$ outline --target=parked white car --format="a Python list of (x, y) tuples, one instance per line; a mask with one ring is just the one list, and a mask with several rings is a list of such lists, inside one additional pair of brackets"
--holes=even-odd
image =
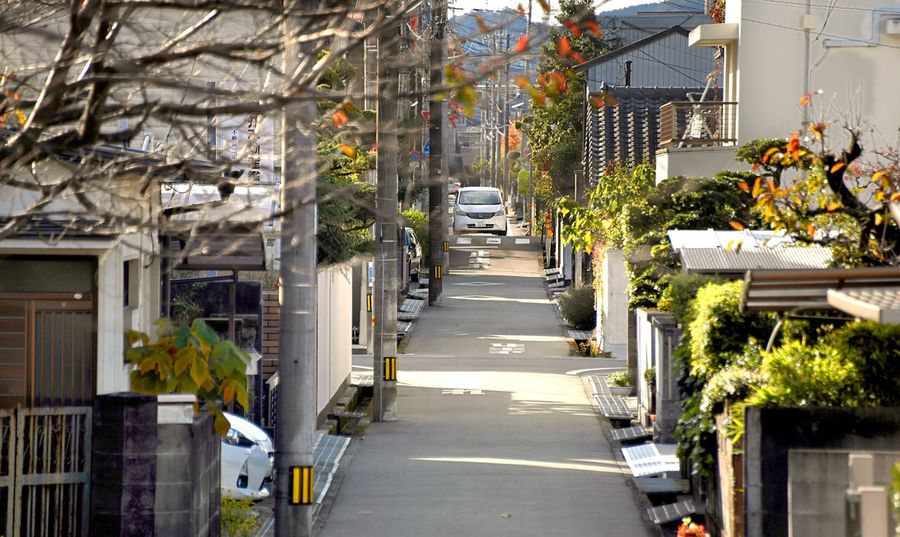
[(224, 413), (231, 425), (228, 434), (222, 439), (221, 450), (221, 491), (223, 496), (234, 498), (250, 498), (256, 500), (267, 498), (270, 494), (272, 484), (274, 467), (274, 445), (272, 440), (264, 430), (247, 420), (229, 413)]
[(454, 211), (453, 224), (453, 232), (480, 232), (484, 231), (501, 235), (505, 235), (507, 231), (506, 209), (502, 201), (499, 189), (490, 187), (464, 187), (459, 190)]

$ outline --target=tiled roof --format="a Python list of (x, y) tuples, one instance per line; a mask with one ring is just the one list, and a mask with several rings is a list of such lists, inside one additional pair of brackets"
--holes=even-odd
[(868, 288), (842, 289), (830, 289), (827, 294), (827, 300), (830, 305), (848, 314), (865, 319), (883, 323), (900, 324), (900, 287), (870, 287)]

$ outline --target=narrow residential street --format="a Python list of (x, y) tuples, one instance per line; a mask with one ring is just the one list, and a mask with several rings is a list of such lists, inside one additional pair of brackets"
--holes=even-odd
[[(634, 495), (613, 455), (601, 421), (592, 408), (577, 370), (622, 365), (622, 361), (572, 357), (552, 303), (547, 299), (536, 247), (518, 244), (513, 237), (504, 237), (502, 248), (475, 237), (471, 246), (456, 245), (451, 251), (451, 273), (444, 281), (443, 303), (426, 308), (399, 363), (398, 421), (371, 424), (364, 438), (354, 441), (348, 466), (321, 533), (323, 537), (370, 535), (399, 537), (480, 536), (548, 536), (647, 535)], [(359, 357), (356, 364), (363, 368), (372, 362)]]

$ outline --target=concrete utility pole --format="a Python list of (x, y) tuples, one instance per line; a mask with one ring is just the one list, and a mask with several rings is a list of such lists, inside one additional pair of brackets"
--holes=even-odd
[[(429, 304), (438, 303), (442, 292), (442, 285), (445, 266), (444, 262), (443, 245), (446, 238), (446, 226), (443, 219), (447, 211), (447, 177), (442, 175), (443, 151), (443, 137), (444, 101), (432, 95), (430, 101), (430, 122), (429, 135), (431, 147), (428, 161), (429, 175), (429, 262), (431, 269), (429, 275)], [(442, 85), (444, 34), (444, 27), (446, 15), (445, 0), (431, 0), (432, 22), (432, 35), (430, 56), (430, 88), (432, 92)]]
[[(379, 37), (378, 64), (379, 82), (376, 143), (377, 147), (377, 174), (375, 239), (376, 243), (374, 305), (375, 321), (373, 353), (373, 421), (392, 421), (396, 419), (397, 306), (398, 293), (399, 243), (397, 184), (398, 178), (398, 113), (397, 102), (399, 90), (399, 44), (400, 34), (398, 25), (387, 25)], [(382, 7), (388, 16), (403, 8), (402, 2), (389, 2)]]
[[(315, 387), (317, 347), (316, 321), (317, 313), (317, 212), (316, 187), (317, 165), (316, 134), (312, 127), (317, 117), (316, 102), (310, 100), (300, 103), (288, 103), (284, 109), (282, 123), (283, 207), (280, 274), (282, 294), (279, 371), (280, 384), (277, 413), (276, 432), (275, 537), (308, 537), (312, 535), (312, 515), (313, 511), (312, 484), (313, 452), (316, 417)], [(295, 93), (291, 79), (299, 74), (301, 54), (314, 59), (315, 49), (309, 44), (300, 45), (297, 39), (301, 30), (297, 17), (288, 15), (283, 23), (285, 46), (283, 66), (288, 79), (285, 90), (289, 95)], [(316, 9), (318, 2), (307, 0), (284, 0), (285, 10), (298, 11)]]
[[(509, 173), (510, 167), (509, 150), (510, 152), (509, 139), (509, 117), (510, 113), (509, 102), (509, 87), (510, 61), (506, 61), (503, 86), (503, 127), (504, 147), (503, 178), (504, 190), (506, 199), (509, 200), (512, 191)], [(510, 35), (507, 31), (506, 36), (506, 45), (505, 52), (508, 54), (510, 47)]]

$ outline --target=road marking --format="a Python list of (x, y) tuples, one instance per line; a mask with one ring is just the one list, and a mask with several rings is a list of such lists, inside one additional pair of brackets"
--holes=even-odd
[(453, 283), (450, 285), (463, 286), (479, 287), (488, 286), (497, 286), (504, 285), (503, 283), (491, 282), (464, 282), (460, 283)]
[(489, 354), (523, 354), (525, 351), (525, 345), (516, 343), (491, 343), (489, 350)]
[(352, 368), (368, 370), (373, 370), (373, 368), (372, 366), (368, 366), (352, 364)]
[(527, 244), (531, 244), (531, 240), (527, 238), (521, 239), (523, 238), (516, 238), (515, 240), (515, 244), (518, 245)]
[(582, 373), (593, 371), (608, 371), (623, 370), (622, 366), (617, 367), (612, 367), (592, 368), (572, 370), (565, 373), (567, 375), (578, 375)]
[(496, 238), (487, 238), (486, 240), (486, 244), (501, 244), (502, 242), (500, 238), (498, 237), (494, 237)]
[(471, 238), (467, 238), (459, 237), (461, 238), (457, 238), (456, 243), (458, 245), (468, 245), (472, 244), (472, 242)]
[(483, 391), (479, 389), (442, 389), (442, 395), (484, 395)]

